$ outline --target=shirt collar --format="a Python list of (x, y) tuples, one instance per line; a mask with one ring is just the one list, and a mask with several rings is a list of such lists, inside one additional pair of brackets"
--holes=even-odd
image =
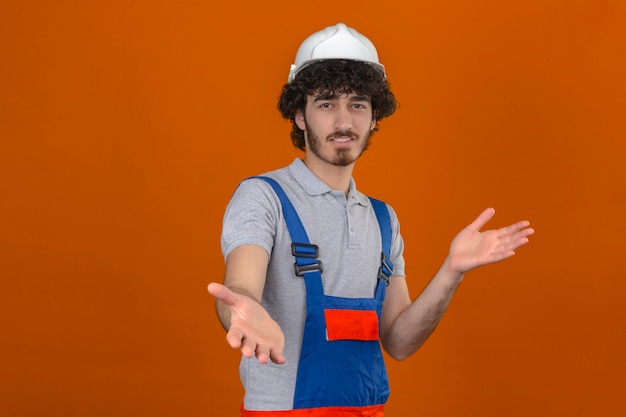
[[(309, 169), (300, 158), (296, 158), (289, 166), (289, 169), (294, 178), (309, 195), (320, 195), (334, 191), (326, 184)], [(355, 201), (360, 204), (365, 206), (369, 206), (370, 202), (368, 198), (357, 190), (355, 181), (351, 177), (348, 193), (348, 201)]]

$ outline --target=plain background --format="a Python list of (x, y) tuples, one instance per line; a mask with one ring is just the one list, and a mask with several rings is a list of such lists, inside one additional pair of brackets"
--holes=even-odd
[(387, 408), (389, 416), (622, 416), (626, 414), (625, 226), (626, 198), (626, 3), (616, 0), (323, 2), (191, 1), (6, 1), (0, 5), (0, 415), (10, 416), (237, 416), (242, 395), (237, 370), (239, 353), (228, 348), (205, 285), (222, 279), (223, 263), (218, 241), (223, 210), (240, 179), (289, 164), (297, 155), (288, 138), (290, 126), (277, 114), (276, 101), (299, 43), (312, 32), (343, 20), (375, 42), (401, 107), (385, 122), (354, 172), (360, 190), (393, 204), (401, 219), (412, 295), (416, 296), (438, 268), (454, 235), (488, 205), (498, 209), (490, 228), (529, 218), (538, 233), (509, 261), (469, 273), (436, 333), (418, 353), (404, 362), (388, 361), (392, 392)]

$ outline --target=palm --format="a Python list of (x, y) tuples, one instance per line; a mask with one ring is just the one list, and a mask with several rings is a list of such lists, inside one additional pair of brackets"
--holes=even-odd
[(480, 229), (495, 215), (495, 210), (490, 208), (484, 211), (469, 225), (460, 232), (453, 240), (450, 247), (450, 268), (460, 273), (465, 273), (480, 266), (501, 261), (514, 255), (516, 249), (528, 242), (528, 238), (534, 231), (529, 227), (529, 222), (523, 221), (495, 230), (488, 230), (481, 233)]
[(284, 335), (280, 327), (260, 304), (248, 296), (236, 293), (221, 284), (211, 283), (209, 287), (209, 292), (226, 305), (230, 312), (230, 324), (226, 337), (227, 341), (232, 348), (240, 348), (243, 355), (249, 358), (255, 356), (262, 363), (267, 363), (269, 359), (276, 363), (284, 363), (285, 359), (282, 353), (284, 346)]

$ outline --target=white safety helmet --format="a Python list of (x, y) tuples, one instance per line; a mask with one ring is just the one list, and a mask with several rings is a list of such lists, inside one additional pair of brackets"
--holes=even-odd
[(378, 55), (375, 47), (371, 41), (363, 35), (342, 23), (339, 23), (334, 26), (330, 26), (309, 36), (300, 46), (297, 52), (295, 62), (291, 66), (288, 78), (289, 84), (293, 81), (297, 73), (310, 64), (314, 62), (329, 59), (341, 59), (359, 61), (369, 63), (381, 71), (384, 77), (385, 73), (384, 66), (379, 62)]

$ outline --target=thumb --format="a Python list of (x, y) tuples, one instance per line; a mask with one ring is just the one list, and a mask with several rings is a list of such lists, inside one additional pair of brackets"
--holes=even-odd
[(234, 293), (227, 287), (221, 284), (217, 283), (210, 283), (207, 288), (209, 293), (219, 300), (229, 305), (234, 305), (236, 302), (236, 298)]
[(495, 209), (491, 208), (487, 208), (466, 228), (474, 231), (478, 231), (493, 217), (495, 213)]

